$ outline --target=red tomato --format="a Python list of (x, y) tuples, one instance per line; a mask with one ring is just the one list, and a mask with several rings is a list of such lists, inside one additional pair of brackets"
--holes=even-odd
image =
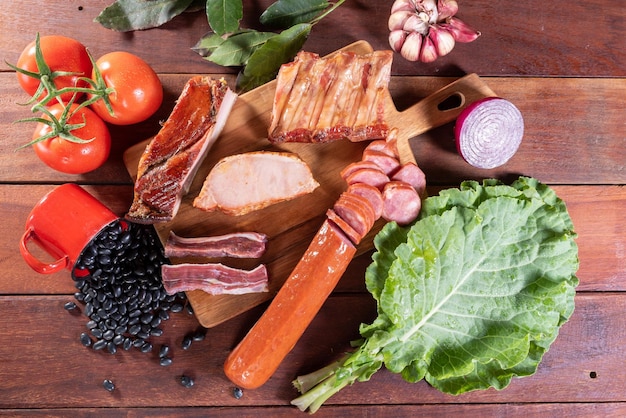
[[(85, 123), (84, 127), (70, 131), (76, 137), (87, 140), (93, 138), (89, 143), (75, 143), (57, 136), (35, 143), (33, 147), (36, 154), (45, 164), (55, 170), (70, 174), (82, 174), (93, 170), (101, 166), (108, 158), (111, 146), (111, 137), (107, 126), (97, 114), (88, 108), (82, 108), (70, 117), (68, 123), (73, 124)], [(53, 128), (43, 123), (38, 123), (33, 134), (33, 140), (51, 132)], [(63, 105), (56, 103), (48, 109), (57, 119), (61, 117), (64, 109)], [(78, 105), (73, 103), (71, 110), (75, 109)], [(43, 119), (50, 119), (47, 115), (43, 115)]]
[[(92, 65), (85, 46), (75, 39), (56, 35), (40, 36), (40, 46), (44, 60), (52, 72), (60, 71), (77, 73), (70, 76), (59, 76), (53, 79), (57, 89), (68, 87), (87, 87), (87, 82), (77, 80), (81, 77), (90, 77), (92, 70)], [(17, 67), (30, 72), (39, 72), (35, 54), (35, 40), (24, 49), (17, 62)], [(18, 81), (22, 88), (31, 96), (35, 94), (40, 84), (39, 79), (17, 72)], [(62, 100), (66, 102), (72, 97), (72, 93), (67, 93), (61, 96)]]
[[(111, 87), (115, 90), (109, 97), (114, 115), (110, 115), (103, 100), (98, 100), (90, 106), (104, 121), (118, 125), (127, 125), (144, 121), (156, 112), (162, 103), (163, 97), (163, 89), (159, 78), (152, 68), (143, 60), (137, 56), (127, 52), (119, 51), (109, 53), (99, 58), (96, 62), (96, 66), (101, 73), (107, 87)], [(95, 79), (95, 72), (91, 77)]]

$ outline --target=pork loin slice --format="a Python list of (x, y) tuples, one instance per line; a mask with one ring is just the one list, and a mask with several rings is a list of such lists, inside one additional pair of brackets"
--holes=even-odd
[(241, 294), (263, 292), (268, 292), (268, 275), (265, 265), (261, 264), (252, 270), (246, 270), (229, 267), (220, 263), (186, 264), (162, 265), (161, 270), (163, 286), (167, 293), (171, 295), (184, 291), (201, 290), (213, 295), (228, 294)]
[(134, 222), (148, 224), (159, 222), (166, 222), (172, 219), (177, 212), (183, 195), (187, 193), (192, 180), (199, 166), (224, 127), (227, 118), (237, 97), (228, 87), (224, 80), (214, 80), (209, 77), (195, 76), (187, 82), (173, 110), (161, 129), (148, 145), (140, 158), (134, 190), (134, 199), (126, 217)]
[(222, 257), (245, 258), (258, 258), (262, 256), (266, 250), (267, 236), (264, 234), (253, 232), (237, 232), (217, 236), (203, 237), (190, 237), (192, 238), (180, 237), (171, 230), (163, 251), (168, 258), (193, 256), (198, 257), (217, 258)]
[(291, 63), (284, 64), (279, 71), (268, 136), (270, 142), (325, 142), (346, 138), (352, 141), (359, 141), (385, 138), (389, 130), (384, 118), (385, 102), (387, 97), (393, 55), (391, 51), (385, 50), (362, 55), (343, 51), (324, 58), (309, 52), (301, 51)]
[(233, 155), (221, 159), (212, 169), (206, 178), (200, 193), (193, 203), (194, 207), (207, 211), (219, 210), (230, 215), (241, 215), (310, 193), (320, 185), (314, 178), (307, 164), (296, 155), (284, 152), (259, 151)]

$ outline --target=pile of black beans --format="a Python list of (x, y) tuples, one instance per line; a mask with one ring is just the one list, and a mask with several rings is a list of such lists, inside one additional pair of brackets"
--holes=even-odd
[(163, 249), (155, 230), (152, 226), (132, 223), (122, 219), (118, 219), (102, 229), (83, 250), (72, 271), (72, 277), (78, 290), (74, 296), (77, 301), (84, 303), (84, 313), (89, 319), (87, 326), (88, 331), (81, 334), (80, 339), (82, 344), (95, 350), (106, 350), (113, 355), (120, 349), (128, 350), (134, 347), (144, 352), (151, 352), (153, 347), (150, 338), (162, 335), (161, 323), (169, 318), (171, 312), (179, 312), (184, 309), (187, 301), (184, 293), (169, 295), (165, 292), (161, 280), (161, 266), (169, 262), (163, 253)]

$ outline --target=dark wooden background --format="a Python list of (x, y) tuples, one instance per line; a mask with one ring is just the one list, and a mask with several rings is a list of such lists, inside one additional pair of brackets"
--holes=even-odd
[[(185, 351), (179, 348), (183, 335), (199, 326), (193, 316), (182, 312), (166, 322), (165, 335), (156, 341), (174, 347), (174, 365), (160, 368), (157, 353), (121, 352), (114, 356), (84, 348), (78, 340), (87, 318), (64, 311), (63, 304), (73, 299), (74, 289), (68, 271), (44, 277), (30, 270), (19, 254), (18, 245), (27, 215), (36, 202), (58, 184), (78, 182), (118, 214), (124, 214), (132, 198), (132, 182), (121, 159), (124, 150), (156, 133), (190, 74), (220, 74), (233, 84), (237, 71), (207, 63), (190, 49), (208, 29), (204, 13), (186, 14), (158, 29), (132, 33), (114, 33), (91, 21), (111, 0), (60, 1), (8, 0), (0, 10), (0, 284), (0, 414), (15, 416), (116, 416), (125, 415), (252, 416), (289, 416), (299, 414), (288, 402), (297, 395), (290, 382), (297, 374), (312, 371), (335, 358), (358, 334), (358, 324), (374, 319), (375, 306), (363, 284), (363, 272), (369, 261), (367, 256), (356, 259), (305, 335), (268, 383), (236, 400), (221, 368), (225, 357), (263, 311), (265, 304), (208, 331), (207, 338)], [(602, 0), (577, 1), (460, 1), (460, 17), (483, 33), (476, 42), (457, 45), (451, 54), (431, 64), (409, 63), (396, 54), (390, 88), (398, 108), (405, 108), (463, 74), (477, 72), (496, 93), (517, 105), (525, 117), (526, 133), (520, 150), (510, 162), (497, 170), (473, 170), (455, 152), (448, 125), (413, 140), (414, 152), (433, 190), (458, 184), (462, 179), (496, 177), (507, 180), (523, 173), (551, 185), (566, 202), (579, 237), (580, 278), (575, 311), (533, 377), (515, 380), (506, 390), (475, 392), (455, 397), (439, 393), (423, 382), (411, 384), (388, 372), (380, 371), (368, 382), (344, 389), (323, 407), (318, 416), (459, 416), (626, 416), (626, 222), (625, 117), (626, 78), (626, 15), (623, 2)], [(126, 50), (142, 56), (158, 73), (165, 87), (165, 102), (154, 117), (136, 126), (113, 128), (114, 148), (108, 163), (92, 173), (78, 176), (56, 173), (42, 164), (31, 150), (14, 151), (31, 137), (32, 125), (12, 123), (30, 113), (16, 104), (26, 100), (5, 60), (15, 63), (22, 49), (37, 33), (72, 36), (85, 44), (96, 57), (112, 50)], [(315, 27), (304, 48), (323, 55), (362, 38), (378, 49), (387, 48), (387, 20), (392, 1), (349, 0)], [(246, 2), (244, 26), (255, 27), (257, 17), (272, 1)], [(196, 386), (186, 390), (176, 380), (183, 373), (194, 377)], [(100, 385), (108, 377), (119, 388), (111, 394)]]

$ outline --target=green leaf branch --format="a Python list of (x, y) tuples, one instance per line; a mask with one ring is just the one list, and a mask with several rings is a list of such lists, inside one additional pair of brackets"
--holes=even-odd
[(346, 0), (339, 0), (333, 3), (325, 0), (278, 0), (271, 4), (259, 17), (260, 23), (271, 30), (262, 31), (240, 27), (243, 16), (243, 0), (154, 0), (147, 2), (143, 0), (117, 0), (99, 14), (95, 21), (105, 27), (117, 31), (143, 30), (160, 26), (186, 11), (195, 11), (204, 8), (211, 31), (202, 38), (191, 48), (206, 60), (222, 66), (233, 67), (243, 67), (237, 79), (237, 90), (241, 92), (250, 90), (273, 79), (276, 75), (281, 65), (291, 60), (302, 47), (309, 35), (313, 26), (342, 4)]

